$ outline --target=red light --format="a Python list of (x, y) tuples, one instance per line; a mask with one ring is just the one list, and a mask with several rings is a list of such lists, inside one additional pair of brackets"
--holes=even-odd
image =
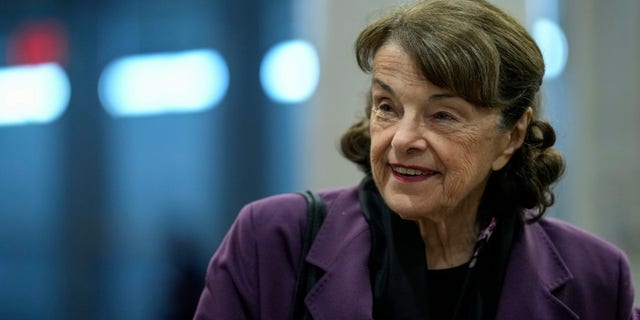
[(32, 21), (22, 24), (9, 38), (9, 42), (7, 48), (7, 64), (11, 65), (34, 64), (53, 62), (63, 65), (66, 63), (68, 46), (67, 41), (66, 31), (63, 25), (60, 21), (53, 19)]

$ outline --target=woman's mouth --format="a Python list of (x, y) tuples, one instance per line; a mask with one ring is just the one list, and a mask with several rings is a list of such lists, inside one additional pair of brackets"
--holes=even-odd
[(394, 176), (398, 178), (403, 181), (410, 182), (422, 181), (433, 175), (437, 174), (438, 172), (431, 170), (427, 168), (417, 167), (411, 167), (395, 165), (391, 165), (390, 167)]

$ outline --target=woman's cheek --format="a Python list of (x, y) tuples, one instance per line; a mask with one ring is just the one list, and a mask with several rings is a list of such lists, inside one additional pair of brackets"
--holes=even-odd
[(371, 123), (370, 129), (371, 143), (370, 153), (371, 161), (371, 166), (374, 179), (380, 183), (384, 181), (385, 170), (386, 166), (386, 151), (388, 148), (388, 139), (384, 135), (384, 130), (375, 124)]
[(380, 174), (383, 173), (384, 163), (384, 153), (383, 149), (379, 148), (379, 146), (375, 146), (372, 141), (372, 147), (370, 157), (371, 155), (371, 164), (374, 175), (380, 177)]

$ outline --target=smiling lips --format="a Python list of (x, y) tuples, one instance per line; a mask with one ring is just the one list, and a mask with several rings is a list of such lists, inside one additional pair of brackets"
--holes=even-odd
[(407, 182), (417, 182), (425, 180), (430, 177), (438, 173), (437, 171), (434, 171), (427, 168), (411, 166), (412, 167), (403, 166), (395, 164), (391, 164), (390, 167), (393, 174), (396, 178), (402, 181)]

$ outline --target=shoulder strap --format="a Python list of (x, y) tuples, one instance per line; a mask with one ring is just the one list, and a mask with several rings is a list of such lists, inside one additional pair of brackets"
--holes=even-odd
[(307, 319), (312, 319), (304, 303), (304, 299), (310, 289), (317, 281), (320, 278), (322, 270), (306, 262), (306, 257), (317, 233), (324, 219), (326, 210), (324, 202), (319, 195), (308, 190), (302, 194), (305, 198), (308, 204), (307, 211), (307, 227), (303, 238), (303, 242), (297, 278), (294, 298), (290, 314), (290, 319), (294, 320)]

